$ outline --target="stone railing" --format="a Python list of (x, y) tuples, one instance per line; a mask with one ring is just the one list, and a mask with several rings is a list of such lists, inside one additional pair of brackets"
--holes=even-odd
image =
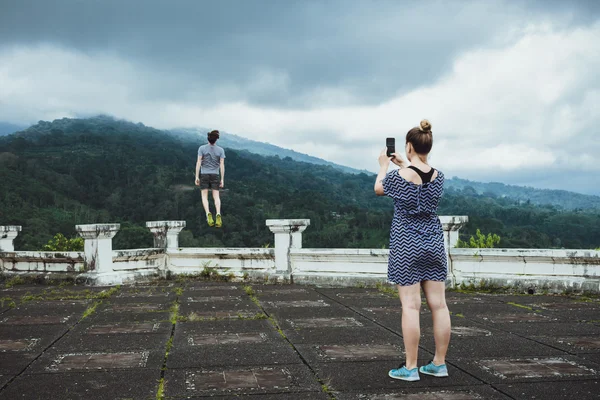
[[(182, 274), (198, 274), (211, 271), (240, 278), (257, 278), (287, 282), (328, 285), (366, 285), (387, 281), (388, 250), (362, 249), (302, 249), (302, 234), (311, 223), (308, 219), (292, 220), (267, 220), (266, 225), (274, 234), (275, 248), (179, 248), (178, 235), (185, 227), (185, 221), (153, 221), (146, 224), (154, 236), (154, 248), (112, 251), (112, 239), (119, 230), (119, 224), (77, 225), (77, 231), (85, 239), (84, 252), (14, 252), (13, 240), (22, 228), (17, 226), (0, 227), (0, 272), (7, 274), (33, 273), (38, 274), (69, 274), (86, 283), (100, 285), (110, 285)], [(531, 292), (542, 291), (561, 292), (570, 290), (600, 292), (600, 251), (493, 249), (455, 249), (460, 228), (469, 220), (464, 216), (441, 216), (449, 269), (447, 286), (508, 286)]]
[(502, 287), (511, 287), (528, 293), (578, 291), (600, 293), (600, 251), (588, 250), (513, 249), (475, 249), (451, 248), (449, 254), (451, 261), (450, 278), (452, 285), (464, 285)]

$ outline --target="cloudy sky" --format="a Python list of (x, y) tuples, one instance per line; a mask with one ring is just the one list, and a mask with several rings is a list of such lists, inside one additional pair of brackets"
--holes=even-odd
[(0, 0), (0, 121), (24, 124), (57, 118), (108, 114), (159, 128), (194, 127), (216, 128), (260, 141), (265, 141), (360, 169), (377, 170), (376, 156), (389, 135), (403, 143), (405, 133), (425, 117), (432, 121), (435, 143), (430, 162), (449, 176), (600, 194), (600, 139), (600, 1), (524, 0), (520, 1), (288, 0)]

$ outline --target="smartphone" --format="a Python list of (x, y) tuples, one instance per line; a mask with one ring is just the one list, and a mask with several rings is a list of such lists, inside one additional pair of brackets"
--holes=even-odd
[(388, 157), (390, 157), (396, 152), (395, 147), (395, 138), (387, 138), (386, 141), (386, 145), (387, 151), (386, 153)]

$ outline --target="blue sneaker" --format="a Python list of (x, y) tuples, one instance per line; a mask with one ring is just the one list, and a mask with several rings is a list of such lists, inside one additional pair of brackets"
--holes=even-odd
[(419, 371), (424, 374), (433, 376), (438, 377), (448, 377), (448, 371), (446, 365), (446, 364), (439, 365), (435, 365), (432, 360), (430, 363), (426, 365), (419, 368)]
[(401, 364), (398, 369), (394, 369), (390, 370), (388, 374), (390, 378), (397, 379), (407, 381), (419, 381), (420, 377), (418, 372), (418, 368), (410, 369), (412, 370), (407, 369), (405, 365)]

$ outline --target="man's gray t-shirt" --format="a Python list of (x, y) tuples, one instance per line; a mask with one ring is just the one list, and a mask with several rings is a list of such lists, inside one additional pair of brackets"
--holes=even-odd
[(201, 169), (201, 175), (210, 174), (219, 174), (220, 160), (226, 158), (225, 155), (224, 149), (216, 145), (207, 144), (202, 146), (198, 148), (198, 156), (202, 156)]

